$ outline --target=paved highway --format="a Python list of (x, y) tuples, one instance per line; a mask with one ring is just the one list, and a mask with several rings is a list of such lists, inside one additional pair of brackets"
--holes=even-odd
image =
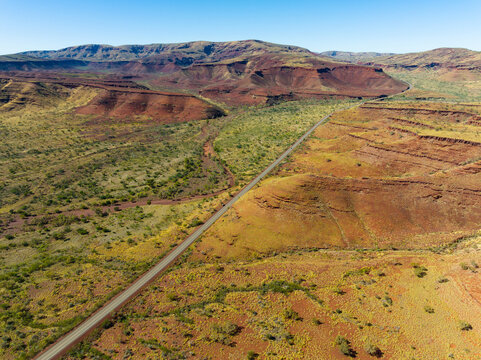
[[(294, 150), (319, 126), (326, 122), (328, 118), (333, 114), (331, 113), (323, 118), (312, 127), (271, 164), (210, 218), (156, 265), (151, 269), (140, 277), (115, 297), (71, 331), (57, 341), (34, 358), (38, 360), (45, 360), (58, 359), (101, 323), (128, 301), (134, 297), (140, 290), (148, 284), (163, 271), (196, 240), (215, 222), (241, 197), (254, 187), (263, 178), (285, 159)], [(348, 108), (355, 107), (361, 105), (358, 103)]]

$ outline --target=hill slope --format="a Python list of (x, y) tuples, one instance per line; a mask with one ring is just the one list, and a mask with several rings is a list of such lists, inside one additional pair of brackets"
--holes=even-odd
[[(187, 90), (229, 105), (250, 104), (258, 104), (311, 97), (341, 96), (345, 97), (374, 96), (397, 93), (405, 89), (407, 85), (384, 74), (381, 69), (376, 69), (355, 65), (348, 65), (314, 53), (304, 48), (288, 45), (281, 45), (255, 40), (226, 42), (211, 42), (201, 41), (173, 44), (129, 45), (120, 46), (100, 45), (84, 45), (66, 48), (56, 51), (31, 51), (18, 54), (0, 63), (0, 69), (6, 70), (33, 71), (53, 69), (57, 70), (63, 66), (70, 71), (83, 71), (121, 74), (127, 76), (134, 77), (155, 88), (170, 91)], [(35, 59), (29, 63), (28, 59)]]
[(413, 86), (413, 90), (404, 95), (414, 98), (420, 98), (445, 99), (467, 101), (479, 101), (481, 97), (481, 52), (460, 48), (441, 48), (423, 52), (403, 54), (377, 58), (364, 61), (365, 65), (382, 67), (390, 74), (397, 78), (408, 82)]
[(61, 99), (67, 99), (76, 88), (88, 89), (98, 94), (89, 103), (76, 109), (76, 113), (80, 114), (101, 116), (103, 118), (127, 118), (142, 116), (160, 123), (182, 122), (194, 120), (218, 117), (224, 115), (222, 110), (192, 95), (179, 93), (152, 91), (129, 81), (78, 79), (67, 77), (63, 77), (57, 74), (53, 77), (39, 77), (5, 76), (0, 75), (0, 111), (18, 110), (28, 105), (34, 105), (40, 108), (44, 108), (55, 104)]
[(481, 52), (474, 51), (462, 48), (439, 48), (433, 50), (422, 52), (403, 54), (381, 57), (365, 62), (366, 64), (373, 65), (383, 65), (388, 66), (410, 68), (425, 67), (429, 68), (436, 67), (465, 68), (466, 69), (481, 68)]
[(255, 40), (246, 40), (244, 41), (218, 42), (198, 41), (182, 43), (139, 45), (129, 45), (117, 46), (93, 44), (83, 45), (70, 47), (58, 50), (46, 51), (28, 51), (21, 54), (23, 55), (46, 59), (71, 59), (95, 61), (129, 61), (154, 57), (160, 59), (169, 59), (181, 65), (189, 65), (195, 61), (200, 61), (204, 62), (217, 61), (238, 56), (242, 54), (256, 54), (269, 52), (284, 53), (296, 53), (300, 55), (314, 55), (308, 50), (300, 47), (287, 45), (281, 45)]
[(194, 64), (187, 68), (153, 80), (154, 84), (170, 88), (179, 88), (197, 90), (203, 96), (234, 105), (239, 103), (248, 104), (258, 104), (275, 101), (317, 97), (336, 96), (356, 97), (361, 96), (378, 96), (382, 94), (391, 94), (399, 92), (406, 88), (405, 84), (390, 77), (379, 68), (375, 68), (348, 64), (334, 63), (318, 57), (301, 57), (290, 54), (266, 54), (257, 56), (241, 57), (216, 63)]

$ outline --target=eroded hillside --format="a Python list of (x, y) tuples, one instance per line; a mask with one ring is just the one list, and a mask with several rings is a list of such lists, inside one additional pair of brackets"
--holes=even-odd
[(19, 109), (27, 105), (35, 105), (40, 108), (48, 105), (52, 106), (61, 99), (65, 101), (75, 88), (80, 87), (92, 89), (92, 93), (98, 94), (90, 102), (82, 106), (77, 107), (74, 111), (84, 115), (94, 115), (104, 119), (110, 118), (127, 119), (134, 117), (146, 119), (164, 123), (177, 122), (214, 118), (225, 115), (222, 109), (192, 95), (179, 93), (152, 91), (133, 82), (120, 79), (109, 79), (83, 78), (37, 73), (18, 73), (0, 75), (0, 102), (2, 111)]
[(355, 97), (389, 95), (405, 90), (407, 86), (405, 83), (392, 79), (379, 68), (372, 68), (355, 65), (337, 64), (324, 61), (313, 57), (304, 59), (291, 56), (270, 55), (237, 59), (220, 63), (215, 63), (194, 65), (184, 70), (156, 79), (152, 83), (172, 87), (197, 89), (203, 96), (221, 101), (231, 105), (242, 103), (253, 104), (262, 104), (274, 101), (333, 96)]
[(347, 97), (357, 97), (387, 95), (397, 93), (407, 88), (406, 84), (390, 77), (379, 68), (343, 64), (295, 46), (274, 44), (255, 40), (228, 42), (196, 42), (176, 44), (132, 45), (116, 47), (105, 45), (85, 45), (53, 51), (35, 51), (14, 55), (0, 57), (0, 71), (15, 71), (58, 72), (63, 69), (80, 77), (93, 73), (98, 75), (113, 74), (121, 74), (125, 77), (145, 84), (158, 90), (190, 92), (231, 106), (271, 103), (286, 100), (297, 100), (305, 98), (325, 98), (330, 96)]
[(351, 58), (344, 58), (342, 53), (325, 54), (336, 60), (346, 60), (367, 65), (382, 67), (386, 72), (399, 79), (409, 82), (416, 89), (404, 95), (409, 99), (428, 99), (442, 101), (447, 99), (451, 101), (481, 101), (481, 52), (460, 48), (440, 48), (424, 52), (401, 54), (394, 54), (386, 56), (374, 56), (370, 58), (361, 53), (354, 53)]
[[(292, 247), (337, 248), (424, 248), (444, 245), (471, 234), (481, 228), (480, 197), (481, 143), (478, 108), (434, 103), (378, 102), (335, 114), (325, 126), (319, 128), (303, 148), (273, 177), (239, 201), (225, 218), (216, 224), (205, 237), (201, 247), (206, 254), (232, 256), (262, 253), (278, 250), (285, 251)], [(302, 236), (296, 236), (302, 228)]]

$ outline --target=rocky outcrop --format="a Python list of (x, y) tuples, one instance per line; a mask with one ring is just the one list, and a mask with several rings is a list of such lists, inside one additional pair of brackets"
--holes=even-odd
[(312, 61), (301, 66), (285, 65), (289, 59), (280, 59), (276, 56), (264, 55), (264, 56), (228, 63), (199, 64), (157, 79), (156, 83), (167, 87), (186, 88), (199, 91), (203, 96), (212, 98), (232, 105), (243, 104), (260, 104), (268, 102), (273, 98), (290, 99), (310, 98), (334, 96), (351, 97), (366, 97), (394, 94), (406, 89), (407, 85), (388, 76), (380, 69), (354, 65), (335, 64), (318, 61)]

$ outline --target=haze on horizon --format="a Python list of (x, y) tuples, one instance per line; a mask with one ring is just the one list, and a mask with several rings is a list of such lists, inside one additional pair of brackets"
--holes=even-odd
[(393, 52), (398, 53), (422, 51), (440, 47), (462, 47), (481, 51), (481, 29), (479, 22), (481, 3), (475, 0), (462, 0), (455, 2), (443, 0), (428, 0), (421, 3), (411, 0), (398, 3), (375, 0), (371, 1), (361, 1), (347, 0), (336, 2), (301, 0), (296, 2), (267, 0), (262, 2), (247, 0), (241, 4), (215, 0), (202, 2), (186, 0), (181, 5), (163, 1), (141, 0), (134, 3), (124, 0), (99, 2), (91, 0), (73, 3), (56, 0), (47, 0), (40, 2), (29, 0), (20, 3), (14, 0), (0, 0), (2, 11), (0, 15), (0, 30), (4, 37), (0, 45), (0, 54), (8, 54), (30, 50), (50, 50), (91, 43), (115, 45), (186, 42), (195, 40), (224, 41), (255, 39), (276, 43), (296, 45), (318, 52), (331, 50)]

